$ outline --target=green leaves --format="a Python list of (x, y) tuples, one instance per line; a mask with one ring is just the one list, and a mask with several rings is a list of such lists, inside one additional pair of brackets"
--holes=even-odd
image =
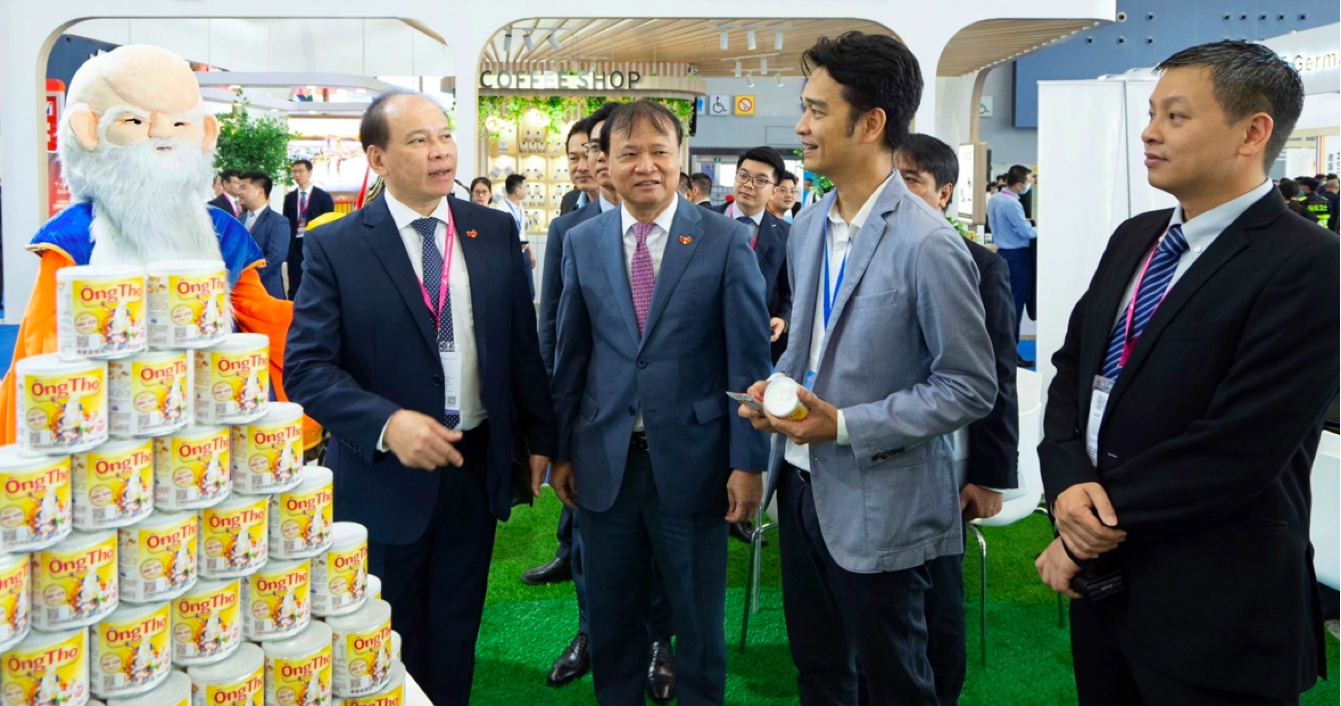
[[(594, 112), (610, 99), (601, 96), (581, 97), (557, 96), (479, 96), (479, 124), (482, 131), (491, 141), (499, 139), (501, 126), (518, 121), (528, 110), (535, 109), (548, 118), (548, 129), (551, 140), (562, 140), (561, 130), (564, 124)], [(655, 102), (665, 105), (680, 119), (686, 130), (694, 108), (694, 101), (681, 99), (649, 98)], [(634, 98), (619, 98), (620, 102), (632, 102)]]
[(215, 170), (236, 169), (240, 171), (259, 171), (270, 175), (277, 184), (288, 185), (293, 184), (289, 171), (288, 146), (290, 135), (286, 118), (276, 116), (255, 117), (245, 109), (250, 105), (245, 99), (241, 104), (235, 104), (230, 114), (219, 114), (220, 132), (215, 160)]

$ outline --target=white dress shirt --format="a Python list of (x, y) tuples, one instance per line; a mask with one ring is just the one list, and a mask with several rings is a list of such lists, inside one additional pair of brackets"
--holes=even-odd
[[(453, 240), (449, 273), (449, 291), (451, 300), (454, 341), (462, 359), (461, 384), (459, 401), (461, 420), (457, 430), (468, 431), (478, 426), (488, 417), (480, 396), (480, 371), (470, 286), (470, 278), (461, 246), (461, 234), (457, 233)], [(424, 216), (400, 202), (387, 189), (383, 195), (417, 278), (423, 283), (423, 238), (411, 224)], [(444, 252), (446, 241), (446, 225), (452, 221), (447, 199), (443, 198), (430, 217), (437, 219), (435, 242), (439, 252)], [(379, 439), (378, 450), (386, 450)]]
[[(669, 235), (678, 207), (678, 196), (670, 205), (655, 218), (652, 231), (647, 237), (646, 242), (652, 262), (654, 274), (659, 273)], [(637, 221), (630, 213), (626, 206), (621, 206), (621, 223), (626, 270), (631, 286), (632, 280), (632, 263), (637, 243), (637, 239), (632, 230)], [(639, 432), (644, 430), (642, 407), (640, 403), (635, 420), (634, 431)]]
[[(1246, 193), (1185, 222), (1181, 204), (1176, 206), (1171, 217), (1170, 226), (1181, 225), (1183, 234), (1189, 246), (1180, 257), (1166, 292), (1171, 292), (1176, 284), (1225, 229), (1241, 216), (1246, 210), (1269, 193), (1275, 187), (1270, 179), (1266, 179), (1261, 185)], [(1120, 321), (1125, 321), (1125, 313), (1135, 293), (1136, 284), (1147, 261), (1143, 258), (1131, 278), (1114, 316), (1113, 323), (1108, 330), (1110, 335)], [(1088, 421), (1090, 417), (1087, 413), (1085, 434), (1081, 438), (1088, 438)]]
[(263, 206), (255, 211), (246, 211), (244, 217), (244, 226), (250, 231), (260, 216), (268, 206), (266, 205), (261, 205)]
[[(845, 263), (854, 237), (860, 231), (882, 193), (888, 187), (893, 175), (892, 171), (890, 176), (874, 191), (849, 223), (843, 221), (835, 198), (827, 213), (828, 231), (825, 246), (828, 250), (830, 267), (829, 296), (831, 302), (836, 302), (838, 289), (838, 273)], [(825, 281), (821, 275), (813, 322), (807, 371), (817, 371), (820, 363), (820, 355), (825, 339), (824, 303), (825, 295)], [(799, 445), (788, 440), (785, 445), (784, 459), (798, 469), (809, 471), (810, 467), (807, 445)], [(837, 410), (838, 427), (836, 443), (843, 446), (850, 445), (850, 440), (842, 410)], [(806, 371), (799, 371), (803, 377)], [(803, 378), (796, 381), (804, 383)]]
[(501, 203), (502, 209), (507, 211), (512, 217), (518, 228), (519, 237), (525, 239), (524, 211), (522, 206), (515, 204), (508, 198), (504, 198)]

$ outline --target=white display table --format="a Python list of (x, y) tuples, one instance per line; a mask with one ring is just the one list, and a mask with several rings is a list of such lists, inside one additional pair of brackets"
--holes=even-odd
[(405, 682), (405, 706), (433, 706), (431, 702), (424, 692), (411, 675), (407, 671)]

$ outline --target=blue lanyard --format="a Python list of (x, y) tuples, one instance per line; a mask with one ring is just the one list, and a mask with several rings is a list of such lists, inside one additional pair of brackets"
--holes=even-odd
[(829, 224), (829, 210), (833, 204), (833, 196), (824, 210), (822, 237), (824, 249), (824, 272), (825, 278), (824, 303), (824, 324), (827, 331), (837, 291), (841, 289), (845, 273), (846, 264), (851, 250), (850, 241), (848, 247), (845, 251), (844, 257), (837, 276), (837, 281), (834, 287), (830, 287), (830, 274), (829, 253), (830, 249), (828, 240)]

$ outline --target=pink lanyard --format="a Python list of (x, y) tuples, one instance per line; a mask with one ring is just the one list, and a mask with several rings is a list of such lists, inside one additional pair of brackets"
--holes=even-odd
[(439, 314), (442, 307), (442, 303), (446, 301), (450, 276), (450, 270), (453, 254), (454, 226), (450, 218), (446, 224), (445, 247), (445, 264), (440, 275), (439, 307), (435, 310), (429, 293), (421, 279), (420, 285), (425, 303), (433, 316), (436, 327), (440, 327)]
[[(734, 202), (728, 205), (728, 212), (726, 215), (734, 220), (738, 217), (734, 216), (737, 213)], [(759, 236), (757, 229), (751, 243), (752, 250), (756, 249)]]
[[(1132, 333), (1135, 309), (1143, 281), (1150, 265), (1161, 244), (1162, 240), (1156, 244), (1148, 257), (1137, 280), (1131, 301), (1128, 306), (1125, 326), (1123, 351), (1119, 363), (1120, 369), (1125, 367), (1139, 339), (1139, 335), (1133, 340)], [(1168, 290), (1167, 288), (1151, 314), (1151, 318), (1167, 296)]]

